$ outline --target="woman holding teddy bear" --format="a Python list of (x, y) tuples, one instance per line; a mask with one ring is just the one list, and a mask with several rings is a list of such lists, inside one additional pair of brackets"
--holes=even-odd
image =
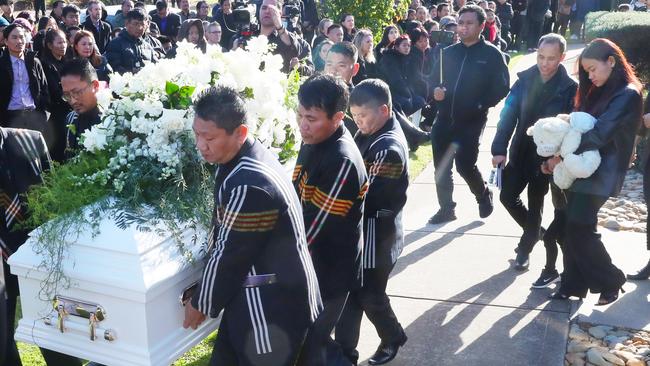
[[(642, 111), (642, 86), (620, 48), (608, 39), (595, 39), (585, 47), (579, 59), (579, 85), (575, 101), (576, 111), (587, 112), (597, 119), (595, 127), (583, 135), (576, 154), (590, 150), (599, 150), (601, 157), (601, 164), (591, 177), (576, 180), (566, 192), (567, 197), (566, 216), (567, 223), (564, 248), (565, 266), (560, 288), (551, 298), (566, 299), (571, 296), (584, 298), (589, 290), (600, 295), (597, 305), (606, 305), (618, 299), (619, 293), (626, 280), (622, 271), (614, 266), (597, 232), (597, 213), (609, 197), (615, 196), (620, 192), (634, 146), (635, 136), (640, 126)], [(562, 158), (557, 157), (546, 161), (541, 169), (549, 175)]]

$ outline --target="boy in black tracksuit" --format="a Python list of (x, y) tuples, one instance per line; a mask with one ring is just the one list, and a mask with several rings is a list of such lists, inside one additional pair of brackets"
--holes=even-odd
[(404, 240), (402, 226), (402, 210), (405, 204), (408, 185), (408, 150), (406, 140), (394, 115), (391, 115), (391, 98), (388, 85), (379, 79), (368, 79), (357, 86), (351, 97), (351, 112), (364, 115), (355, 118), (360, 130), (355, 137), (355, 141), (361, 152), (367, 169), (370, 184), (366, 195), (364, 211), (363, 285), (361, 289), (352, 291), (336, 329), (336, 341), (340, 343), (347, 357), (355, 364), (358, 360), (357, 346), (362, 318), (364, 311), (376, 329), (382, 342), (376, 352), (369, 360), (369, 365), (382, 364), (394, 358), (398, 350), (406, 341), (406, 336), (391, 307), (386, 291), (389, 276), (402, 250)]
[(485, 12), (479, 6), (469, 5), (460, 10), (459, 29), (463, 26), (466, 30), (458, 33), (462, 41), (444, 49), (442, 57), (434, 66), (432, 81), (437, 84), (440, 80), (440, 61), (443, 65), (442, 76), (443, 84), (434, 91), (434, 98), (438, 103), (438, 115), (431, 134), (436, 178), (436, 188), (440, 210), (428, 221), (432, 224), (437, 224), (455, 219), (455, 203), (452, 198), (453, 188), (451, 159), (455, 159), (456, 169), (468, 184), (479, 205), (479, 213), (481, 218), (489, 216), (493, 210), (492, 201), (492, 193), (487, 187), (476, 165), (478, 154), (479, 139), (487, 121), (488, 110), (497, 104), (509, 92), (509, 73), (503, 54), (494, 46), (486, 41), (480, 35), (485, 23)]

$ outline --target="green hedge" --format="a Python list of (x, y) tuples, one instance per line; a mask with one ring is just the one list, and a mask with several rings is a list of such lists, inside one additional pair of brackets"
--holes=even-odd
[(330, 18), (336, 23), (338, 23), (342, 14), (347, 13), (355, 15), (355, 28), (360, 29), (365, 28), (371, 30), (377, 43), (381, 38), (384, 27), (392, 23), (394, 19), (406, 13), (409, 1), (400, 1), (396, 6), (394, 0), (327, 0), (322, 3), (322, 12), (326, 17)]
[(596, 12), (588, 14), (585, 23), (585, 31), (587, 40), (589, 41), (595, 38), (608, 38), (620, 46), (625, 53), (629, 61), (635, 65), (638, 74), (645, 83), (650, 82), (650, 13), (634, 12)]

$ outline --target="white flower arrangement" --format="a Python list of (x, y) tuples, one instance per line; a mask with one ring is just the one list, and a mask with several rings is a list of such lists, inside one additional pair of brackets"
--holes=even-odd
[[(291, 90), (286, 74), (281, 72), (282, 56), (270, 54), (272, 50), (265, 36), (260, 36), (249, 41), (246, 50), (240, 49), (224, 54), (219, 47), (208, 46), (205, 54), (191, 44), (184, 42), (178, 44), (176, 57), (148, 64), (137, 73), (114, 74), (111, 78), (110, 88), (98, 92), (98, 103), (104, 112), (103, 121), (82, 134), (83, 149), (91, 153), (109, 152), (109, 163), (105, 170), (86, 178), (113, 182), (113, 188), (120, 192), (131, 165), (137, 159), (146, 159), (160, 167), (159, 180), (169, 179), (181, 173), (182, 166), (189, 161), (196, 161), (197, 156), (192, 129), (193, 115), (190, 102), (204, 90), (216, 84), (231, 86), (241, 93), (245, 100), (248, 116), (247, 124), (252, 133), (259, 141), (278, 155), (280, 160), (287, 161), (296, 155), (300, 144), (295, 114), (295, 91)], [(119, 98), (112, 98), (113, 92)]]

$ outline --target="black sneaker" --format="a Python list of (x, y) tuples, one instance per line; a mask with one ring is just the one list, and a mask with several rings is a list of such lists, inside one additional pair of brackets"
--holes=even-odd
[(544, 269), (541, 274), (539, 278), (532, 284), (532, 288), (540, 289), (545, 288), (551, 284), (556, 282), (560, 280), (560, 276), (556, 269), (551, 271)]
[(452, 221), (456, 220), (457, 218), (455, 214), (455, 210), (451, 209), (452, 210), (444, 209), (440, 209), (437, 213), (432, 216), (428, 221), (429, 224), (433, 224), (434, 225)]
[(493, 192), (489, 189), (487, 187), (481, 198), (477, 200), (479, 205), (479, 214), (480, 218), (486, 218), (492, 214), (494, 208), (493, 201)]
[(522, 271), (527, 269), (529, 265), (529, 254), (517, 251), (517, 255), (515, 261), (515, 269), (518, 270)]

